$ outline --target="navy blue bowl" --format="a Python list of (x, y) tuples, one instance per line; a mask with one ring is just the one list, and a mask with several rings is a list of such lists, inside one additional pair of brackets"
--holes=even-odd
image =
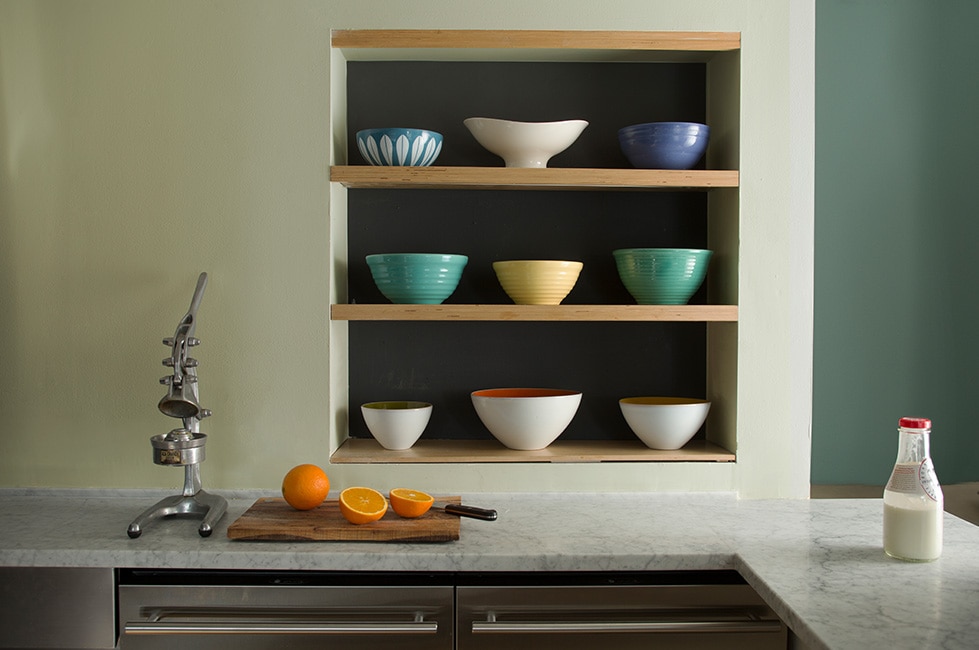
[(658, 122), (628, 126), (618, 130), (618, 137), (621, 150), (634, 167), (644, 169), (690, 169), (698, 163), (706, 151), (709, 139), (710, 128), (705, 124), (685, 122)]

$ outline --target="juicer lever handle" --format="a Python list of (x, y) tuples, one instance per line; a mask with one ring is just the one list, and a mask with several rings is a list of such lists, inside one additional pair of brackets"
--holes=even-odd
[[(202, 272), (199, 277), (188, 312), (181, 321), (176, 331), (175, 338), (183, 337), (187, 341), (188, 345), (194, 345), (190, 342), (196, 326), (196, 317), (203, 295), (207, 282), (207, 272)], [(200, 343), (196, 340), (195, 343)]]

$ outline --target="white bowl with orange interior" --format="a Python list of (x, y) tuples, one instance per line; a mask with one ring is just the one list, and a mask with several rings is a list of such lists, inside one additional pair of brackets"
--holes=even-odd
[(545, 448), (561, 435), (575, 416), (581, 401), (582, 393), (574, 390), (539, 388), (499, 388), (473, 391), (470, 395), (478, 417), (494, 437), (506, 447), (517, 450), (537, 450)]

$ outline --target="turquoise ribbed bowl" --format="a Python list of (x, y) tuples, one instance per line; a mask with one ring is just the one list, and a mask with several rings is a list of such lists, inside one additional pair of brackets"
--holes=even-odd
[(677, 305), (686, 304), (701, 285), (706, 275), (712, 251), (700, 249), (653, 248), (632, 248), (613, 251), (620, 279), (638, 304), (647, 305), (657, 304), (666, 305)]
[(468, 256), (455, 254), (407, 253), (398, 254), (381, 254), (367, 255), (366, 260), (376, 285), (383, 295), (395, 304), (440, 304), (455, 291), (468, 260)]

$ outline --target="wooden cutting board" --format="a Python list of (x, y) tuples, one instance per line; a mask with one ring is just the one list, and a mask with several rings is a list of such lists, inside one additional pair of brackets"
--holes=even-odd
[[(228, 537), (233, 540), (256, 541), (360, 541), (383, 542), (443, 542), (459, 540), (460, 534), (460, 524), (459, 517), (433, 509), (421, 517), (410, 519), (398, 517), (390, 507), (383, 518), (373, 523), (357, 525), (349, 523), (340, 512), (337, 498), (329, 499), (315, 509), (304, 511), (295, 510), (281, 498), (260, 498), (228, 528)], [(437, 501), (443, 503), (461, 503), (460, 496), (450, 497), (438, 497)]]

